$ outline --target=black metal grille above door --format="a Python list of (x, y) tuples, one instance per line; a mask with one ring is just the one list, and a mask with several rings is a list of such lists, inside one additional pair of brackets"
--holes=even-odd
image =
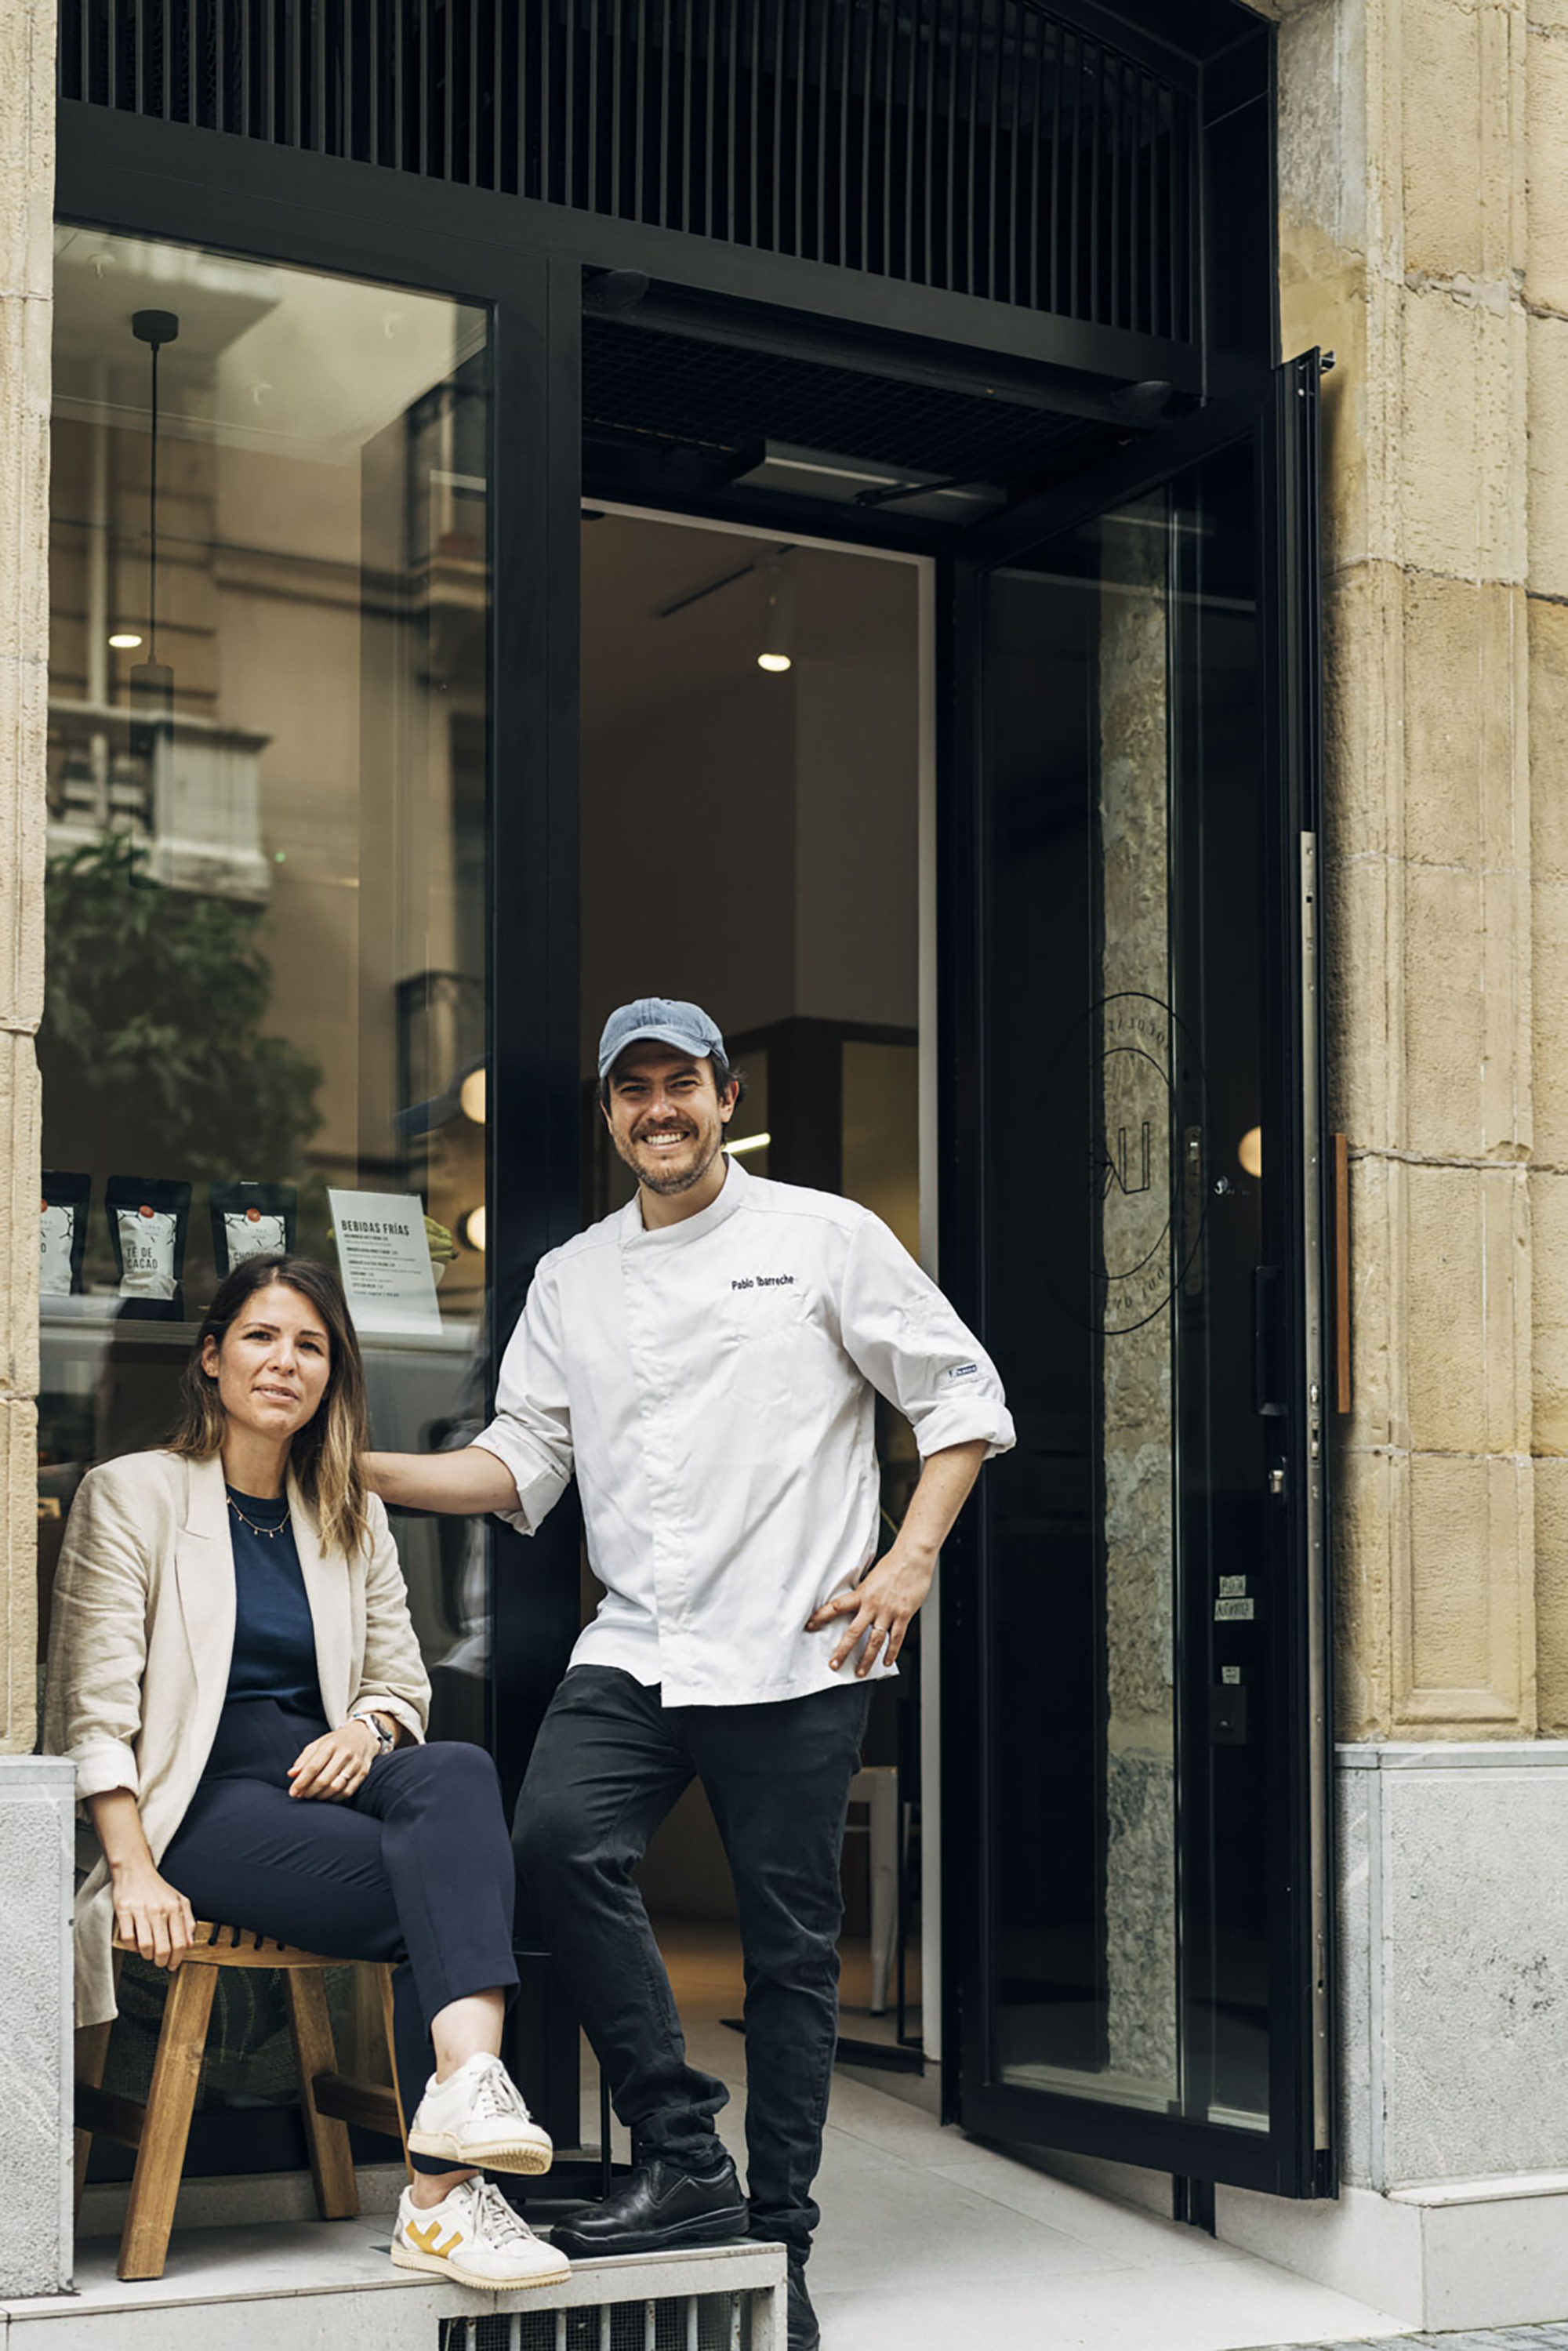
[(1197, 86), (1165, 51), (1137, 51), (1032, 0), (61, 0), (60, 77), (65, 98), (409, 172), (1186, 344), (1196, 339)]

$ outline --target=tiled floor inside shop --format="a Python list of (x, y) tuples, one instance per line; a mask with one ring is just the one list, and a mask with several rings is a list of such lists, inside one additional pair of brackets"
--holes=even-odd
[[(1385, 2314), (1145, 2211), (1112, 2202), (977, 2145), (870, 2081), (839, 2074), (835, 2082), (820, 2194), (824, 2214), (810, 2276), (830, 2351), (1246, 2351), (1289, 2345), (1333, 2351), (1399, 2339), (1394, 2351), (1427, 2351), (1428, 2341)], [(177, 2308), (232, 2297), (348, 2292), (363, 2285), (421, 2292), (385, 2262), (386, 2215), (368, 2215), (359, 2222), (191, 2229), (177, 2233), (162, 2287), (117, 2288), (109, 2239), (84, 2246), (78, 2313), (119, 2311), (107, 2351), (153, 2351), (187, 2339)], [(740, 1990), (733, 1948), (723, 1935), (682, 1930), (673, 1957), (694, 2056), (730, 2083), (735, 2097), (721, 2124), (737, 2152), (743, 2147), (744, 2042), (722, 2022), (738, 2011)], [(1439, 2351), (1568, 2351), (1568, 2326), (1442, 2338)], [(279, 2339), (264, 2304), (227, 2314), (221, 2337), (227, 2351)], [(845, 2032), (867, 2038), (862, 1962), (853, 1954), (847, 1968)], [(25, 2305), (0, 2306), (0, 2332), (16, 2351), (31, 2351), (20, 2325)], [(76, 2351), (77, 2328), (57, 2324), (39, 2343)]]

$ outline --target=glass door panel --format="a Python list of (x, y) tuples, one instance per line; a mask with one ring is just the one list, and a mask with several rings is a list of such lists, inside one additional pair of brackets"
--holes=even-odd
[[(998, 571), (985, 588), (993, 716), (990, 820), (995, 879), (988, 925), (993, 1070), (1017, 1069), (1040, 1124), (994, 1162), (991, 1213), (1005, 1231), (1032, 1231), (1030, 1270), (995, 1268), (985, 1325), (1030, 1439), (994, 1473), (998, 1490), (995, 1703), (1003, 1731), (995, 1780), (996, 1833), (1030, 1863), (997, 1878), (997, 2053), (1002, 2080), (1167, 2107), (1180, 2095), (1176, 2027), (1175, 1715), (1171, 1604), (1176, 1574), (1174, 1333), (1169, 1164), (1177, 1122), (1172, 1107), (1167, 509), (1163, 497), (1083, 528), (1051, 552), (1051, 569)], [(1042, 1783), (1059, 1792), (1055, 1835), (1030, 1832)], [(1043, 1673), (1051, 1702), (1032, 1702)]]
[(997, 561), (976, 557), (968, 582), (981, 847), (976, 972), (982, 1095), (971, 1167), (981, 1198), (980, 1328), (1008, 1378), (1020, 1444), (987, 1474), (977, 1592), (959, 1604), (977, 1738), (963, 1795), (981, 1821), (964, 1957), (963, 2119), (970, 2128), (1263, 2185), (1304, 2176), (1302, 2068), (1320, 2020), (1321, 1951), (1302, 1938), (1299, 1876), (1309, 1870), (1302, 1593), (1314, 1573), (1291, 1482), (1316, 1458), (1301, 1417), (1305, 1279), (1300, 935), (1300, 771), (1281, 769), (1275, 727), (1279, 600), (1263, 576), (1265, 442), (1256, 431)]

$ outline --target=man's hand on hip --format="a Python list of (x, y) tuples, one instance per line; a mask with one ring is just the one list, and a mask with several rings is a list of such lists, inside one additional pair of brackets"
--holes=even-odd
[(836, 1671), (860, 1648), (854, 1670), (856, 1678), (863, 1678), (879, 1660), (890, 1666), (895, 1663), (910, 1623), (929, 1593), (936, 1562), (936, 1552), (920, 1551), (902, 1534), (888, 1552), (876, 1562), (859, 1584), (829, 1599), (809, 1618), (806, 1629), (815, 1633), (847, 1616), (850, 1620), (831, 1656), (831, 1666)]
[(873, 1565), (859, 1584), (825, 1601), (808, 1620), (806, 1630), (818, 1631), (846, 1616), (852, 1619), (830, 1662), (835, 1671), (861, 1646), (854, 1677), (864, 1678), (885, 1646), (884, 1664), (895, 1663), (910, 1622), (928, 1594), (942, 1545), (973, 1485), (989, 1447), (985, 1440), (972, 1440), (935, 1451), (926, 1460), (902, 1529), (891, 1550)]

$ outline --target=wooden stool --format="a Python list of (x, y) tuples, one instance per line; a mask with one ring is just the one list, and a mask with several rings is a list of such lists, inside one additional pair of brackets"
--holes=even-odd
[[(322, 2219), (352, 2218), (360, 2209), (347, 2125), (353, 2123), (398, 2140), (407, 2164), (406, 2126), (396, 2082), (390, 1967), (376, 1966), (393, 2083), (391, 2087), (355, 2082), (339, 2074), (322, 1970), (349, 1963), (298, 1949), (230, 1926), (203, 1922), (196, 1925), (194, 1945), (171, 1976), (146, 2105), (101, 2089), (111, 2022), (84, 2029), (77, 2034), (76, 2196), (78, 2210), (93, 2134), (101, 2133), (137, 2152), (118, 2266), (120, 2280), (157, 2279), (163, 2273), (219, 1968), (258, 1968), (283, 1970), (316, 2202)], [(115, 1938), (116, 1987), (124, 1956), (136, 1948)]]

